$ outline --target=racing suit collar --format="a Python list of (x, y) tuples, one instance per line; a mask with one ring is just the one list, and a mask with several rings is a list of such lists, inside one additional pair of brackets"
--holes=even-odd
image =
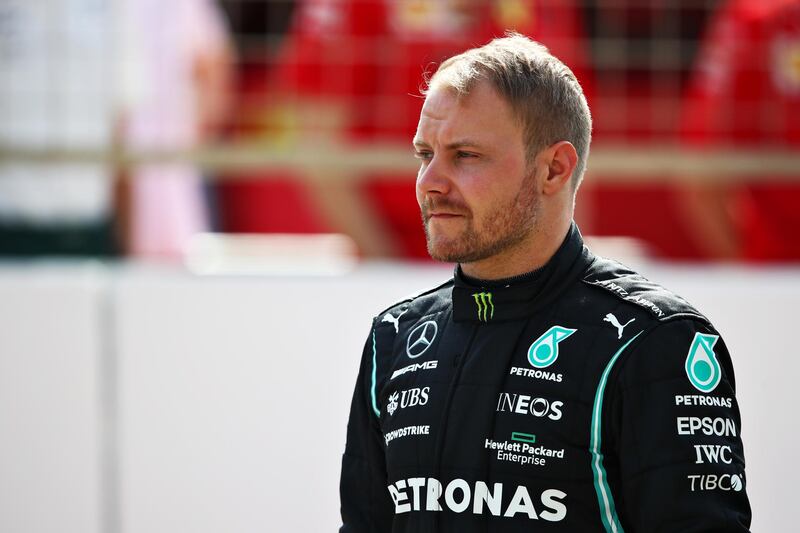
[(523, 275), (501, 280), (485, 281), (466, 277), (458, 265), (455, 270), (452, 295), (453, 305), (453, 317), (455, 321), (494, 322), (524, 318), (553, 301), (569, 282), (585, 270), (594, 257), (585, 246), (578, 228), (574, 220), (564, 241), (552, 258), (543, 267)]

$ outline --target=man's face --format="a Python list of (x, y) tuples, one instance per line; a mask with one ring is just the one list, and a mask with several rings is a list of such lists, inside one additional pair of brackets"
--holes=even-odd
[(440, 261), (469, 263), (489, 258), (518, 247), (532, 235), (540, 205), (540, 197), (536, 190), (535, 176), (528, 170), (522, 127), (514, 117), (510, 107), (487, 82), (479, 82), (468, 95), (460, 97), (449, 87), (435, 87), (426, 96), (414, 142), (416, 155), (422, 161), (416, 184), (416, 195), (420, 206), (430, 255)]

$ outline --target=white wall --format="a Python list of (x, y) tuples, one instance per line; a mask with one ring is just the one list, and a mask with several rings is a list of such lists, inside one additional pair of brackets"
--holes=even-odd
[(0, 270), (0, 531), (7, 533), (97, 532), (100, 528), (103, 480), (101, 471), (100, 382), (102, 338), (98, 316), (102, 305), (102, 276), (96, 277), (91, 269), (4, 269)]
[[(360, 355), (372, 316), (394, 300), (448, 277), (447, 268), (369, 265), (345, 277), (198, 278), (176, 272), (128, 269), (100, 271), (93, 267), (0, 268), (0, 510), (0, 532), (198, 533), (286, 531), (315, 533), (335, 530), (338, 524), (338, 474), (348, 408)], [(800, 430), (789, 407), (800, 368), (791, 340), (795, 309), (800, 303), (800, 270), (699, 269), (644, 265), (644, 272), (692, 301), (713, 319), (731, 349), (736, 367), (748, 467), (748, 488), (754, 508), (754, 531), (790, 531), (792, 483), (800, 473), (792, 451)], [(100, 457), (104, 445), (114, 453)]]

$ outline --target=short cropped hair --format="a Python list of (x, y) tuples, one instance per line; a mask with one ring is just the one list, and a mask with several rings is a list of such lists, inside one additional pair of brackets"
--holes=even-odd
[(580, 84), (572, 71), (541, 44), (519, 34), (509, 33), (506, 37), (498, 38), (479, 48), (474, 48), (445, 60), (430, 79), (423, 90), (423, 94), (438, 86), (450, 87), (460, 95), (467, 95), (477, 82), (487, 80), (509, 104), (522, 125), (527, 149), (527, 155), (529, 162), (544, 148), (557, 142), (566, 140), (573, 144), (579, 157), (572, 178), (573, 189), (577, 189), (585, 171), (591, 139), (592, 120), (588, 104)]

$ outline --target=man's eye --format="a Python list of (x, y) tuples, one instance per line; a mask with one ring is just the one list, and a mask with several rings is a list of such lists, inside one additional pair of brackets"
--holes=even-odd
[(473, 158), (477, 157), (477, 155), (473, 153), (461, 151), (458, 151), (456, 155), (457, 155), (457, 158), (462, 159)]
[(428, 151), (415, 151), (415, 158), (425, 161), (430, 160), (433, 156), (432, 152)]

